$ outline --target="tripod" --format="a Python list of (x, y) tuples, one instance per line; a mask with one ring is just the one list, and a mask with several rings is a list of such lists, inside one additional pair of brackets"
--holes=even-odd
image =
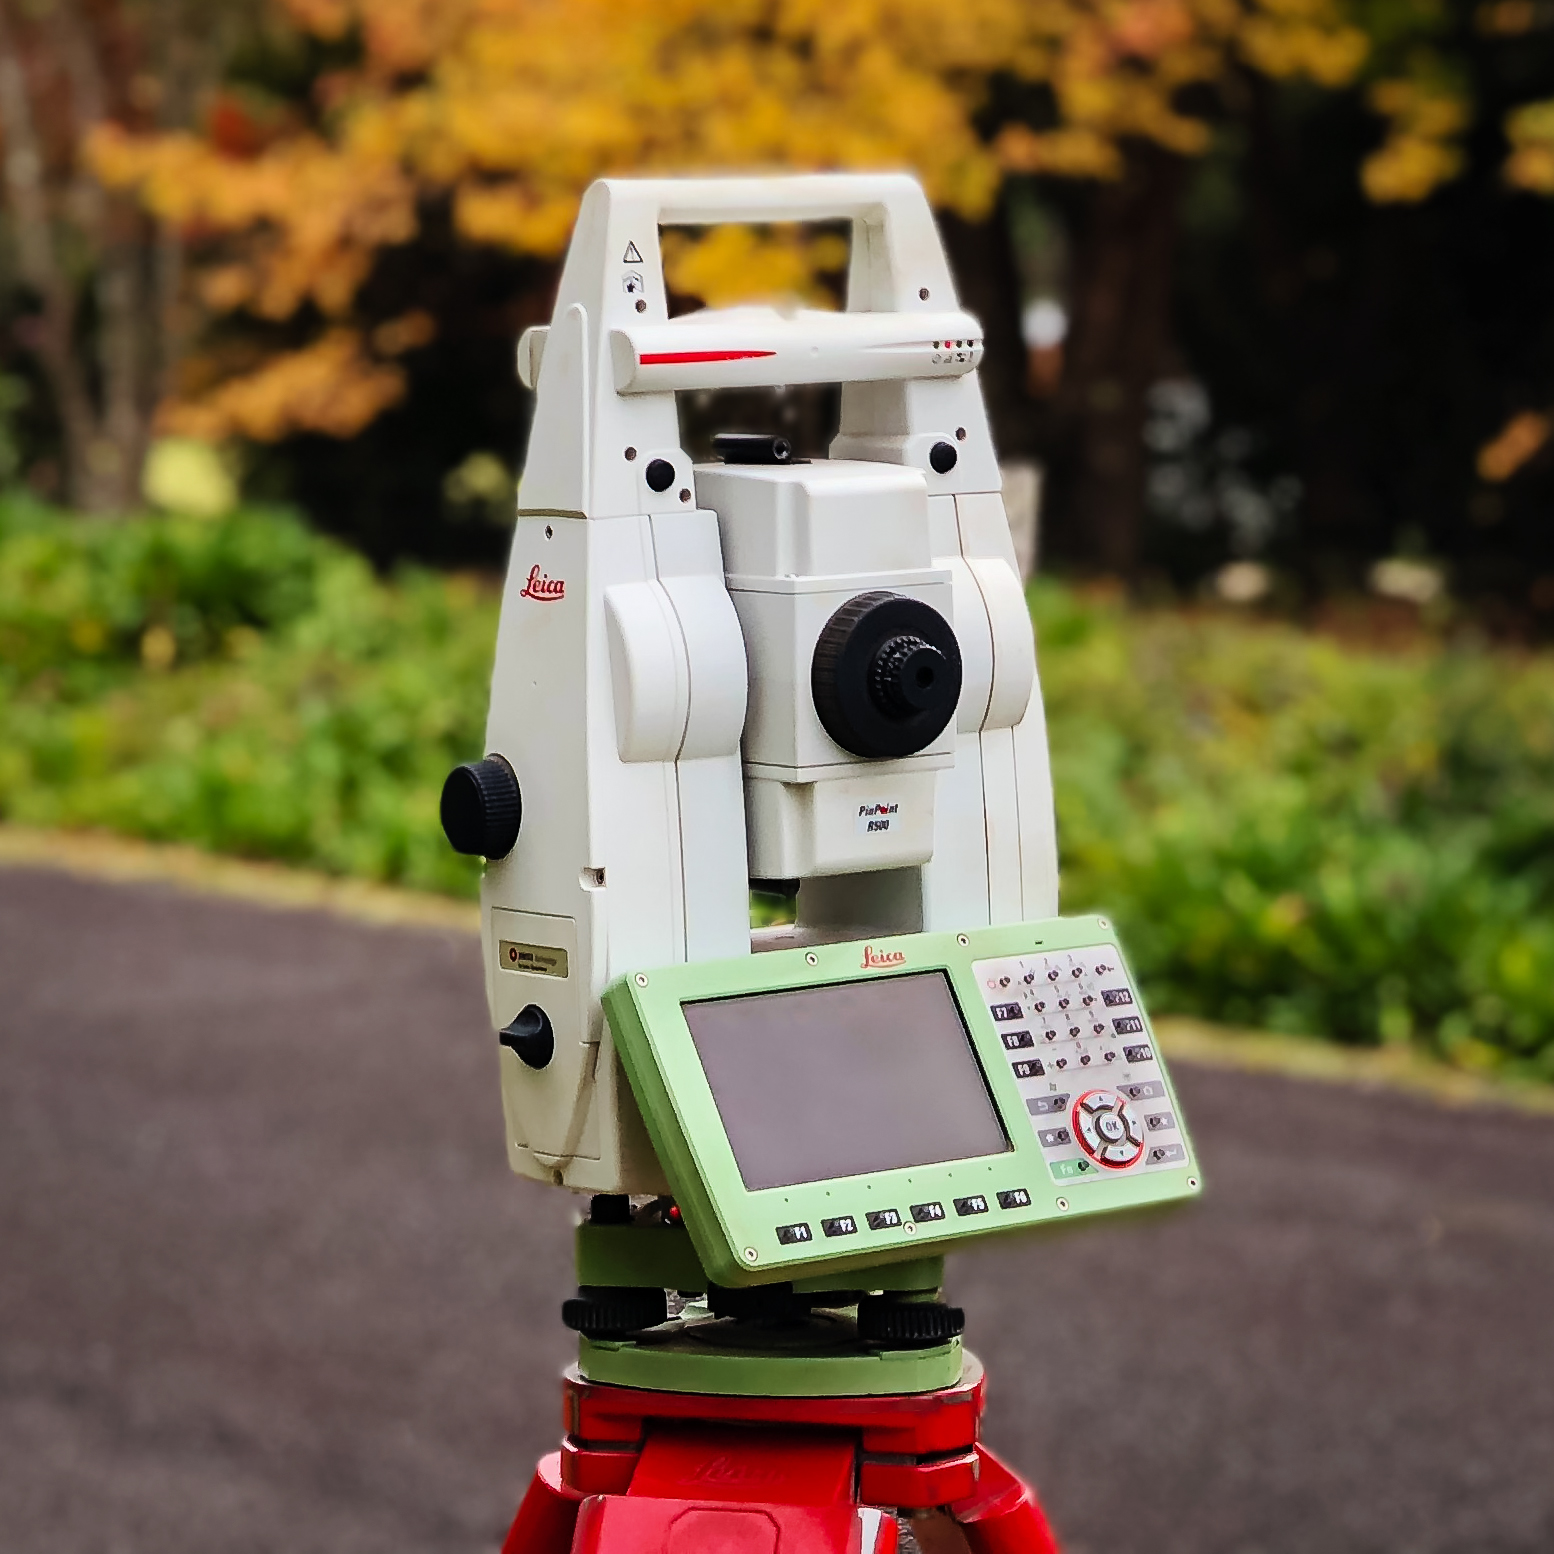
[(502, 1548), (502, 1554), (844, 1554), (892, 1554), (918, 1547), (926, 1554), (1058, 1554), (1058, 1547), (1032, 1491), (979, 1441), (986, 1380), (979, 1362), (967, 1355), (957, 1384), (927, 1393), (874, 1396), (768, 1397), (661, 1391), (592, 1382), (571, 1367), (563, 1381), (565, 1428), (561, 1449), (541, 1459)]

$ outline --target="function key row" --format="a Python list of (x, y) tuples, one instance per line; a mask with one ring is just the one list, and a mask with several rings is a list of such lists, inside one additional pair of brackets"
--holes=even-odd
[[(909, 1206), (908, 1214), (915, 1224), (928, 1224), (946, 1220), (949, 1216), (942, 1201), (930, 1201)], [(815, 1237), (807, 1221), (776, 1226), (777, 1241), (783, 1245), (797, 1245), (812, 1242)], [(859, 1233), (859, 1223), (853, 1215), (841, 1215), (821, 1220), (822, 1234), (828, 1238), (844, 1237)], [(899, 1228), (905, 1221), (900, 1210), (888, 1208), (870, 1211), (864, 1217), (869, 1230), (878, 1231)], [(951, 1200), (956, 1217), (970, 1217), (990, 1212), (989, 1199), (983, 1194), (973, 1194)], [(1026, 1188), (1012, 1188), (996, 1193), (996, 1205), (1003, 1210), (1029, 1209), (1033, 1200)]]

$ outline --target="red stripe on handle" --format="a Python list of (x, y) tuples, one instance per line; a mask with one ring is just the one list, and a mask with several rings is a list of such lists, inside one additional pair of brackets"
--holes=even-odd
[(700, 364), (772, 357), (777, 353), (771, 350), (713, 350), (709, 351), (689, 351), (646, 353), (640, 357), (640, 365)]

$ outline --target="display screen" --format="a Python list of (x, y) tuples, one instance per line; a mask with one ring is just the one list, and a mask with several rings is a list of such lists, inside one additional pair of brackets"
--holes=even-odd
[(932, 972), (682, 1004), (682, 1008), (745, 1186), (756, 1190), (998, 1154), (1011, 1148), (946, 973)]

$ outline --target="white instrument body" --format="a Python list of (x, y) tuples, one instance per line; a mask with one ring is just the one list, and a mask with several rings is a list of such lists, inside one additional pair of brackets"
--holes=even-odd
[[(482, 893), (487, 990), (496, 1029), (538, 1002), (556, 1034), (553, 1060), (536, 1070), (504, 1048), (500, 1060), (510, 1162), (518, 1173), (596, 1194), (668, 1190), (613, 1052), (599, 997), (624, 972), (750, 954), (748, 879), (800, 879), (798, 935), (937, 930), (1049, 918), (1057, 913), (1057, 869), (1047, 745), (1033, 641), (977, 375), (981, 328), (960, 309), (924, 192), (906, 175), (819, 175), (763, 179), (599, 181), (585, 194), (550, 324), (520, 341), (519, 374), (538, 392), (497, 644), (486, 748), (510, 762), (522, 790), (523, 824), (512, 852), (487, 864)], [(922, 750), (901, 759), (863, 760), (831, 740), (816, 713), (808, 676), (818, 634), (839, 604), (879, 588), (931, 604), (953, 627), (962, 658), (962, 694), (947, 729)], [(659, 226), (841, 218), (853, 221), (845, 313), (736, 308), (668, 320)], [(788, 465), (692, 464), (680, 445), (676, 390), (840, 381), (841, 426), (828, 460)], [(929, 456), (943, 443), (955, 450), (953, 467), (940, 473)]]

